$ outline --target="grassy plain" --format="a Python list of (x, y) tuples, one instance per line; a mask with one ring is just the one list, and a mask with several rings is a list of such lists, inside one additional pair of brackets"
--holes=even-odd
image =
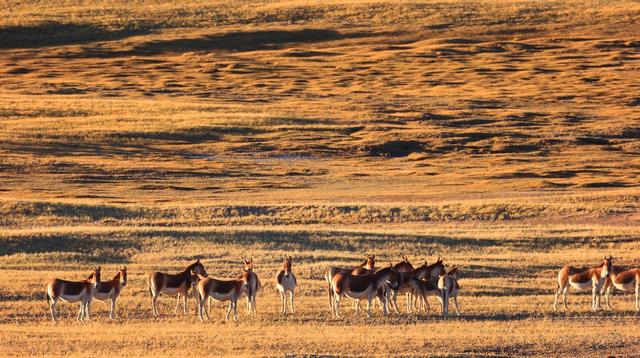
[[(640, 324), (629, 294), (613, 296), (614, 311), (591, 313), (586, 294), (570, 295), (571, 312), (551, 312), (556, 272), (564, 264), (595, 266), (606, 253), (623, 266), (640, 266), (640, 21), (639, 1), (233, 1), (31, 1), (0, 1), (0, 190), (0, 355), (15, 355), (233, 355), (581, 356), (637, 355)], [(440, 257), (461, 267), (461, 317), (399, 315), (353, 318), (349, 306), (343, 319), (329, 317), (321, 271), (331, 264), (352, 265), (368, 253), (375, 253), (381, 266), (407, 255), (416, 263)], [(232, 277), (240, 270), (239, 257), (252, 256), (265, 288), (258, 298), (258, 316), (240, 315), (240, 323), (224, 323), (222, 306), (216, 306), (213, 325), (173, 315), (173, 299), (161, 299), (164, 317), (151, 317), (144, 273), (154, 270), (178, 271), (198, 256), (215, 277)], [(44, 293), (45, 282), (54, 277), (83, 279), (92, 265), (101, 265), (107, 278), (122, 264), (130, 269), (130, 281), (119, 302), (117, 322), (107, 321), (107, 305), (94, 302), (92, 323), (75, 323), (76, 305), (62, 305), (63, 322), (51, 325)], [(282, 256), (291, 254), (300, 284), (296, 316), (280, 316), (273, 280)]]

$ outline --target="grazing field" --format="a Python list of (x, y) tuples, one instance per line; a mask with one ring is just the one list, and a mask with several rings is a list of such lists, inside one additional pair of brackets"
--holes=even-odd
[[(342, 1), (43, 1), (0, 2), (0, 108), (0, 355), (199, 355), (607, 356), (636, 356), (640, 348), (640, 321), (631, 294), (614, 293), (611, 310), (591, 312), (589, 294), (569, 294), (570, 311), (552, 309), (558, 269), (564, 265), (597, 266), (605, 255), (614, 255), (614, 266), (640, 267), (640, 1)], [(442, 317), (434, 299), (430, 315), (399, 314), (354, 317), (351, 304), (343, 301), (343, 318), (331, 318), (323, 272), (330, 265), (353, 266), (375, 252), (380, 268), (407, 256), (416, 265), (444, 256), (446, 266), (459, 265), (461, 316)], [(213, 305), (213, 323), (199, 323), (191, 299), (188, 317), (174, 315), (175, 298), (161, 297), (159, 318), (152, 317), (146, 274), (154, 270), (177, 272), (199, 257), (212, 277), (233, 278), (242, 270), (241, 257), (253, 257), (263, 288), (257, 298), (257, 315), (239, 314), (239, 322), (224, 322), (224, 304)], [(130, 279), (118, 302), (116, 322), (108, 321), (108, 304), (93, 301), (91, 323), (76, 323), (77, 304), (60, 304), (61, 323), (51, 323), (44, 289), (51, 278), (85, 279), (94, 265), (101, 265), (104, 281), (125, 264)], [(291, 255), (298, 284), (295, 315), (281, 316), (274, 278), (285, 255)]]

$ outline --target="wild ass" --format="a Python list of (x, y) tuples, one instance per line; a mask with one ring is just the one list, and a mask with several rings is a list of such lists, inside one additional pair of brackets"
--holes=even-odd
[(72, 303), (76, 302), (80, 302), (80, 307), (77, 320), (80, 321), (90, 320), (90, 306), (93, 295), (93, 291), (100, 280), (100, 266), (94, 268), (92, 273), (86, 280), (80, 281), (71, 281), (56, 279), (51, 280), (47, 285), (47, 300), (49, 304), (52, 319), (54, 323), (57, 322), (57, 305), (59, 300)]
[(393, 292), (392, 305), (393, 308), (396, 313), (399, 313), (397, 306), (397, 298), (399, 294), (406, 294), (406, 301), (407, 313), (411, 312), (411, 291), (412, 289), (409, 283), (415, 269), (406, 256), (403, 256), (403, 261), (402, 261), (392, 266), (398, 272), (400, 285), (399, 283), (399, 289)]
[(293, 300), (294, 298), (294, 293), (297, 282), (296, 278), (292, 271), (292, 260), (291, 256), (284, 258), (283, 269), (279, 271), (276, 277), (276, 287), (280, 293), (282, 304), (282, 314), (286, 314), (287, 308), (287, 294), (289, 295), (290, 307), (291, 314), (295, 313)]
[[(336, 274), (341, 273), (349, 273), (353, 275), (357, 275), (368, 274), (373, 273), (375, 268), (375, 255), (367, 255), (366, 259), (360, 264), (352, 268), (346, 268), (332, 267), (328, 268), (325, 272), (324, 278), (328, 285), (329, 300), (329, 304), (332, 314), (335, 314), (334, 308), (335, 308), (334, 302), (333, 291), (331, 288), (331, 283), (332, 279)], [(356, 305), (358, 305), (360, 301), (355, 301)]]
[(253, 270), (253, 259), (249, 258), (248, 260), (242, 259), (244, 266), (244, 271), (247, 272), (249, 283), (249, 289), (247, 292), (247, 313), (257, 313), (256, 304), (256, 300), (257, 294), (261, 287), (260, 281), (257, 275)]
[[(390, 289), (397, 290), (399, 283), (398, 274), (391, 266), (379, 270), (374, 273), (363, 275), (353, 275), (349, 273), (341, 272), (337, 273), (331, 280), (331, 290), (330, 297), (334, 298), (334, 307), (333, 311), (336, 317), (340, 317), (339, 309), (340, 307), (340, 300), (343, 295), (356, 300), (367, 299), (367, 317), (371, 317), (371, 301), (379, 294), (380, 290), (386, 291), (384, 286), (389, 286)], [(383, 301), (383, 312), (386, 316), (388, 312), (387, 306), (388, 298)], [(358, 312), (358, 306), (356, 306), (356, 316)]]
[(442, 298), (442, 291), (438, 287), (438, 282), (433, 283), (433, 280), (422, 280), (412, 275), (408, 283), (411, 288), (411, 294), (417, 298), (419, 302), (417, 314), (421, 312), (423, 305), (425, 308), (425, 314), (429, 315), (430, 307), (427, 298), (429, 296), (433, 296), (437, 297), (441, 304), (443, 303)]
[(448, 316), (449, 308), (449, 299), (453, 298), (455, 306), (456, 315), (460, 316), (459, 307), (457, 300), (458, 295), (460, 287), (457, 280), (458, 272), (458, 267), (454, 266), (450, 271), (445, 274), (440, 276), (438, 280), (438, 288), (441, 292), (442, 311), (444, 316)]
[(558, 283), (553, 306), (555, 312), (557, 309), (557, 304), (558, 298), (562, 293), (564, 306), (568, 310), (566, 298), (569, 286), (579, 291), (587, 291), (591, 289), (592, 293), (592, 310), (597, 311), (600, 307), (600, 297), (602, 289), (612, 270), (612, 266), (611, 262), (613, 258), (610, 256), (609, 258), (605, 257), (599, 266), (589, 269), (577, 269), (571, 266), (564, 266), (559, 272), (557, 277)]
[(125, 287), (127, 283), (127, 270), (125, 265), (118, 272), (110, 281), (99, 282), (96, 287), (93, 291), (93, 298), (102, 301), (110, 301), (110, 319), (113, 320), (115, 319), (115, 309), (116, 301), (120, 294), (123, 287)]
[[(392, 307), (396, 313), (399, 313), (397, 303), (397, 298), (399, 294), (406, 294), (406, 305), (408, 313), (412, 312), (414, 305), (412, 298), (412, 294), (415, 288), (410, 285), (412, 277), (423, 280), (431, 280), (434, 287), (437, 283), (437, 277), (445, 272), (443, 262), (443, 261), (439, 256), (436, 263), (429, 265), (425, 259), (424, 264), (416, 268), (412, 265), (406, 256), (403, 256), (403, 261), (402, 261), (393, 266), (399, 273), (401, 282), (400, 287), (393, 297)], [(422, 303), (419, 303), (418, 312), (420, 312)], [(420, 299), (416, 295), (415, 299)]]
[(176, 315), (179, 305), (181, 295), (183, 298), (183, 311), (186, 316), (187, 312), (187, 295), (190, 288), (197, 283), (197, 275), (207, 276), (206, 270), (200, 260), (198, 259), (183, 271), (176, 274), (169, 274), (158, 272), (150, 273), (148, 279), (149, 289), (152, 299), (152, 310), (154, 316), (158, 316), (159, 312), (157, 306), (157, 298), (162, 294), (173, 296), (177, 294)]
[(640, 312), (640, 268), (636, 268), (624, 270), (617, 270), (614, 268), (611, 273), (610, 277), (607, 281), (604, 288), (607, 307), (611, 309), (609, 298), (611, 292), (614, 288), (624, 292), (631, 292), (635, 291), (635, 310)]
[[(227, 322), (230, 314), (233, 309), (233, 319), (237, 322), (237, 301), (241, 298), (242, 294), (248, 293), (250, 286), (250, 271), (245, 270), (237, 280), (219, 280), (198, 275), (199, 280), (197, 284), (197, 308), (199, 312), (199, 318), (203, 322), (203, 309), (208, 320), (210, 320), (211, 299), (221, 302), (230, 301), (225, 318)], [(204, 309), (205, 301), (207, 304), (207, 309)]]

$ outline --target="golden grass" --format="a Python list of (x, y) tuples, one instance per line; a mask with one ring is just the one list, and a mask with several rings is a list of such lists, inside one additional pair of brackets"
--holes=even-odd
[[(639, 266), (640, 98), (637, 93), (640, 3), (636, 1), (301, 1), (43, 1), (0, 2), (0, 40), (0, 281), (0, 355), (174, 355), (178, 352), (206, 355), (322, 355), (547, 356), (636, 355), (638, 323), (629, 294), (613, 296), (614, 311), (590, 313), (587, 294), (570, 295), (571, 312), (551, 313), (556, 272), (563, 265), (594, 266), (603, 255), (613, 254), (618, 265)], [(448, 265), (460, 264), (462, 317), (440, 318), (437, 307), (431, 318), (407, 314), (353, 318), (347, 303), (343, 320), (328, 315), (322, 271), (329, 265), (352, 265), (372, 251), (383, 266), (407, 254), (416, 264), (443, 255)], [(240, 315), (240, 323), (222, 323), (222, 305), (216, 305), (213, 324), (200, 324), (194, 316), (174, 317), (172, 299), (161, 298), (162, 318), (151, 317), (144, 275), (151, 270), (177, 271), (198, 256), (215, 277), (232, 277), (240, 270), (239, 257), (253, 255), (265, 287), (258, 298), (258, 316)], [(45, 282), (54, 277), (81, 279), (98, 263), (108, 278), (122, 264), (129, 266), (130, 280), (119, 303), (117, 323), (108, 322), (106, 304), (94, 302), (92, 323), (74, 323), (76, 305), (61, 304), (62, 323), (51, 325), (44, 295)], [(280, 317), (273, 280), (282, 256), (291, 254), (300, 284), (296, 316)]]

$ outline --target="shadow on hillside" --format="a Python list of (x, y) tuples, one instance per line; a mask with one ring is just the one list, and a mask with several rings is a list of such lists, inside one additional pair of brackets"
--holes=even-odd
[(154, 41), (148, 42), (135, 47), (133, 53), (145, 55), (154, 55), (166, 52), (182, 52), (216, 50), (239, 51), (251, 51), (273, 49), (278, 49), (292, 43), (312, 43), (352, 38), (379, 36), (384, 34), (360, 32), (344, 34), (334, 30), (322, 29), (303, 29), (301, 30), (273, 30), (232, 32), (216, 35), (207, 35), (197, 38), (178, 39)]
[(112, 30), (90, 24), (68, 24), (56, 22), (46, 22), (32, 26), (10, 26), (0, 27), (0, 49), (41, 47), (67, 45), (87, 43), (98, 41), (107, 41), (120, 39), (135, 35), (148, 33), (148, 30), (136, 29), (126, 29)]
[(0, 247), (0, 256), (16, 254), (78, 253), (85, 257), (87, 262), (96, 263), (125, 263), (129, 262), (129, 253), (132, 251), (139, 251), (142, 247), (139, 242), (129, 239), (121, 237), (107, 239), (98, 235), (76, 234), (43, 234), (39, 235), (23, 235), (3, 238)]

